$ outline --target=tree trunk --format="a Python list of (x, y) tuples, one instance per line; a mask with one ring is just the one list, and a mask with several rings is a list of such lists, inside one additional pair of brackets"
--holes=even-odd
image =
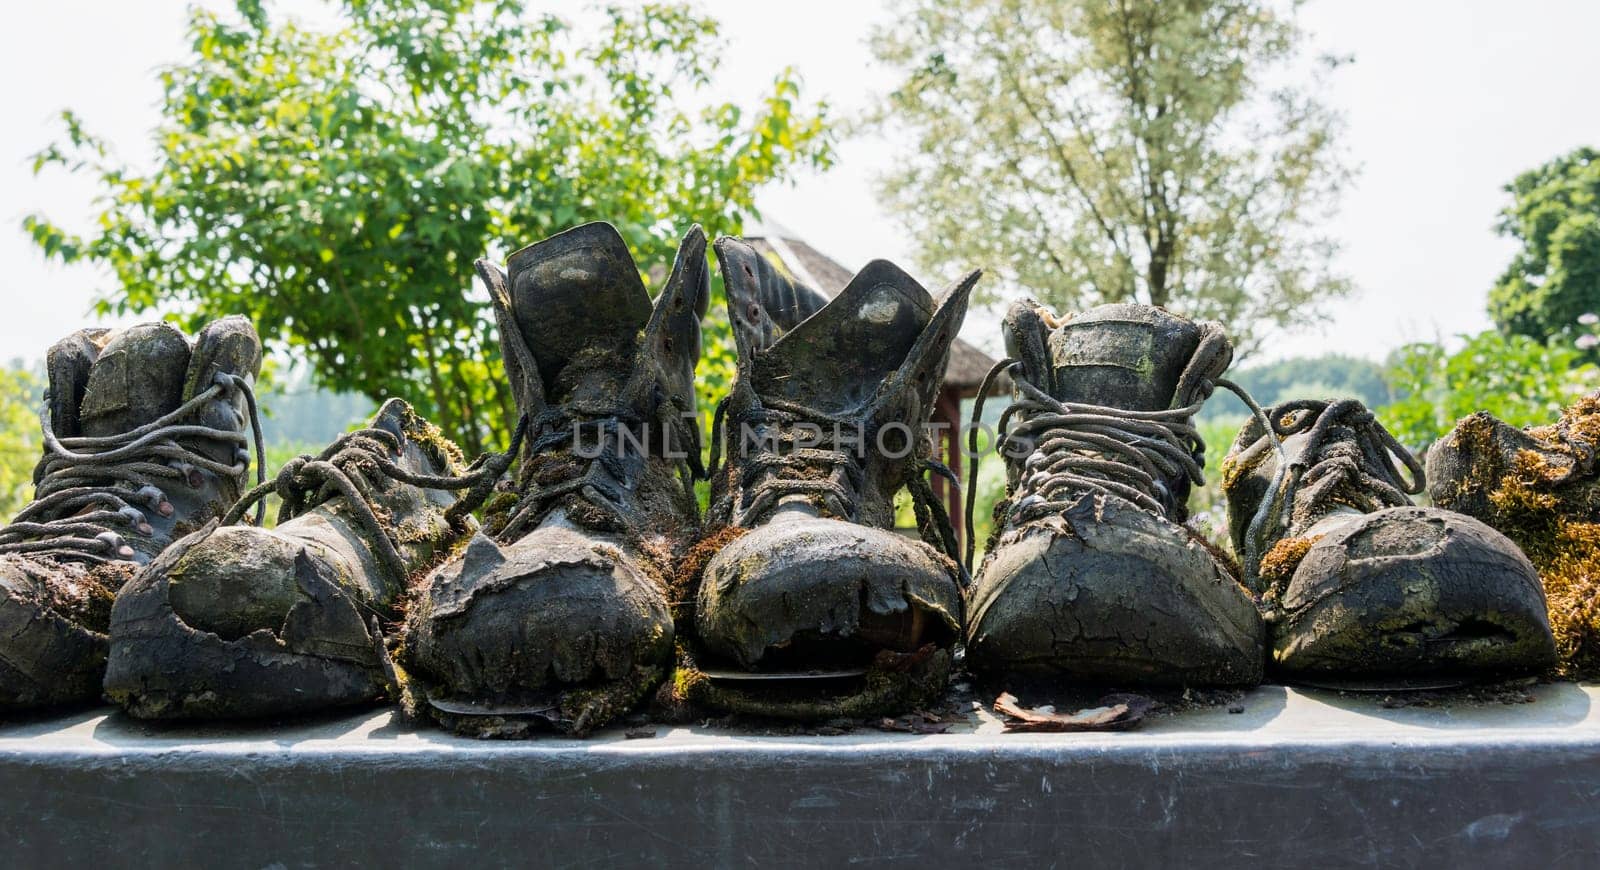
[(431, 323), (425, 316), (419, 316), (418, 321), (423, 333), (422, 353), (427, 367), (429, 385), (438, 419), (434, 421), (453, 440), (459, 440), (462, 434), (461, 427), (444, 392), (444, 386), (433, 347), (434, 335)]

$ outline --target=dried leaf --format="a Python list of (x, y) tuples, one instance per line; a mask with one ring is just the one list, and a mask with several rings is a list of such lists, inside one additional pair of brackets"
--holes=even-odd
[(1094, 731), (1126, 730), (1135, 727), (1155, 705), (1150, 699), (1135, 695), (1112, 695), (1102, 699), (1102, 706), (1080, 710), (1070, 714), (1061, 714), (1049, 707), (1037, 708), (1023, 707), (1014, 695), (1006, 691), (995, 700), (993, 709), (1010, 718), (1005, 724), (1005, 731), (1046, 732)]

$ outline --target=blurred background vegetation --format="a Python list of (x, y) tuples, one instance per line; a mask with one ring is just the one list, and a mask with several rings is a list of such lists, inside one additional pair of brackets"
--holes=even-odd
[(127, 166), (70, 111), (63, 113), (63, 137), (35, 155), (35, 172), (64, 170), (88, 179), (98, 188), (99, 220), (91, 232), (77, 235), (42, 213), (25, 218), (24, 228), (48, 258), (100, 266), (113, 277), (98, 301), (102, 313), (160, 315), (190, 327), (224, 314), (248, 314), (267, 344), (320, 388), (369, 397), (403, 396), (472, 455), (504, 442), (516, 420), (486, 295), (474, 285), (472, 261), (481, 255), (502, 259), (512, 250), (588, 220), (606, 220), (618, 227), (652, 286), (664, 279), (683, 229), (698, 222), (711, 234), (739, 232), (760, 186), (782, 182), (800, 167), (827, 167), (833, 144), (826, 107), (803, 103), (795, 73), (777, 69), (748, 105), (705, 99), (715, 61), (717, 24), (683, 5), (606, 6), (592, 27), (576, 28), (557, 15), (525, 15), (515, 0), (343, 0), (332, 28), (311, 29), (255, 0), (238, 0), (232, 16), (193, 7), (188, 23), (191, 57), (159, 71), (163, 92), (152, 165)]
[[(913, 146), (879, 191), (918, 246), (918, 267), (933, 276), (983, 264), (985, 303), (1032, 295), (1066, 312), (1109, 301), (1139, 301), (1226, 323), (1241, 349), (1234, 376), (1264, 404), (1302, 397), (1357, 396), (1406, 443), (1422, 451), (1460, 416), (1484, 408), (1519, 426), (1546, 422), (1577, 395), (1595, 389), (1600, 299), (1600, 161), (1584, 147), (1511, 179), (1497, 228), (1521, 248), (1493, 288), (1460, 287), (1464, 298), (1487, 292), (1496, 330), (1407, 345), (1380, 362), (1344, 356), (1289, 357), (1273, 342), (1321, 319), (1324, 304), (1355, 289), (1334, 267), (1339, 244), (1320, 230), (1356, 169), (1340, 147), (1341, 117), (1325, 103), (1319, 84), (1347, 58), (1307, 56), (1292, 1), (904, 0), (872, 49), (901, 79), (868, 118), (842, 119), (808, 98), (793, 71), (776, 70), (745, 105), (705, 97), (715, 66), (717, 23), (677, 3), (601, 7), (596, 28), (580, 28), (559, 16), (525, 14), (514, 0), (341, 0), (335, 28), (309, 29), (277, 15), (266, 0), (238, 0), (232, 13), (191, 12), (189, 58), (165, 69), (153, 164), (127, 166), (68, 110), (59, 140), (38, 151), (35, 172), (68, 171), (96, 185), (100, 217), (93, 232), (75, 235), (43, 213), (23, 225), (45, 257), (100, 266), (112, 277), (98, 301), (102, 312), (166, 317), (191, 327), (226, 312), (250, 314), (273, 355), (264, 396), (270, 468), (360, 422), (385, 395), (403, 395), (471, 453), (502, 447), (514, 419), (486, 297), (472, 282), (471, 259), (509, 251), (586, 220), (611, 220), (629, 242), (648, 286), (659, 287), (686, 225), (734, 235), (755, 217), (756, 190), (829, 165), (850, 124), (899, 129)], [(27, 497), (37, 441), (41, 367), (20, 361), (0, 370), (0, 513), (10, 515)], [(1213, 482), (1192, 499), (1194, 521), (1211, 531), (1222, 527), (1214, 472), (1245, 415), (1239, 403), (1219, 394), (1200, 417)], [(726, 314), (719, 300), (708, 319), (700, 398), (708, 415), (734, 370)], [(978, 478), (980, 543), (1004, 474), (989, 460)], [(1311, 70), (1286, 87), (1286, 68)]]

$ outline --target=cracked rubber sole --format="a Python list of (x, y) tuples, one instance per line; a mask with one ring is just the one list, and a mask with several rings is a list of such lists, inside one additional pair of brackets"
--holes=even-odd
[(689, 702), (730, 713), (800, 721), (817, 721), (835, 718), (854, 718), (897, 713), (926, 704), (940, 696), (948, 684), (952, 663), (951, 650), (928, 647), (911, 654), (880, 653), (880, 659), (872, 668), (855, 670), (788, 672), (742, 672), (681, 666), (678, 681)]
[(482, 739), (524, 739), (547, 733), (583, 737), (631, 710), (652, 693), (666, 675), (661, 666), (639, 666), (627, 679), (591, 686), (574, 686), (552, 689), (535, 700), (518, 702), (462, 699), (419, 687), (407, 680), (404, 706), (412, 717), (426, 716), (454, 734)]
[(1499, 682), (1501, 678), (1486, 678), (1478, 679), (1461, 677), (1455, 678), (1446, 677), (1430, 678), (1426, 677), (1382, 679), (1377, 678), (1342, 680), (1335, 678), (1322, 678), (1284, 677), (1279, 679), (1285, 684), (1325, 690), (1362, 693), (1384, 693), (1400, 691), (1422, 691), (1459, 688), (1476, 684)]
[(765, 672), (753, 672), (705, 669), (699, 672), (709, 679), (718, 682), (761, 682), (770, 681), (781, 682), (848, 679), (863, 677), (870, 672), (867, 668), (825, 671)]

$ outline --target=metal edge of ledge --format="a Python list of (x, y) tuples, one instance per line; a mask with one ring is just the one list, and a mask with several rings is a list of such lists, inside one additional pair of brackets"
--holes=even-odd
[(978, 720), (970, 733), (922, 736), (860, 733), (836, 737), (768, 736), (665, 726), (650, 740), (477, 742), (396, 727), (384, 713), (363, 713), (274, 728), (149, 729), (101, 710), (0, 728), (0, 825), (10, 863), (37, 864), (290, 866), (379, 862), (416, 866), (651, 864), (706, 867), (801, 864), (944, 865), (1026, 859), (1030, 865), (1232, 865), (1241, 862), (1424, 866), (1470, 862), (1589, 867), (1600, 861), (1600, 716), (1596, 690), (1568, 685), (1539, 687), (1537, 704), (1384, 711), (1374, 703), (1268, 688), (1250, 695), (1254, 717), (1207, 710), (1155, 722), (1148, 733), (1003, 735), (994, 721)]
[(1244, 859), (1275, 863), (1438, 865), (1470, 861), (1538, 866), (1589, 865), (1599, 858), (1594, 794), (1600, 790), (1600, 746), (1576, 752), (1560, 747), (1353, 751), (1330, 747), (1229, 752), (1146, 751), (917, 754), (744, 755), (713, 760), (705, 752), (647, 756), (636, 763), (591, 756), (585, 765), (525, 754), (414, 758), (400, 765), (382, 759), (192, 756), (179, 765), (159, 756), (0, 762), (0, 827), (18, 864), (303, 866), (384, 862), (412, 866), (600, 865), (759, 866), (870, 864), (944, 865), (1025, 858), (1038, 865), (1234, 865)]

